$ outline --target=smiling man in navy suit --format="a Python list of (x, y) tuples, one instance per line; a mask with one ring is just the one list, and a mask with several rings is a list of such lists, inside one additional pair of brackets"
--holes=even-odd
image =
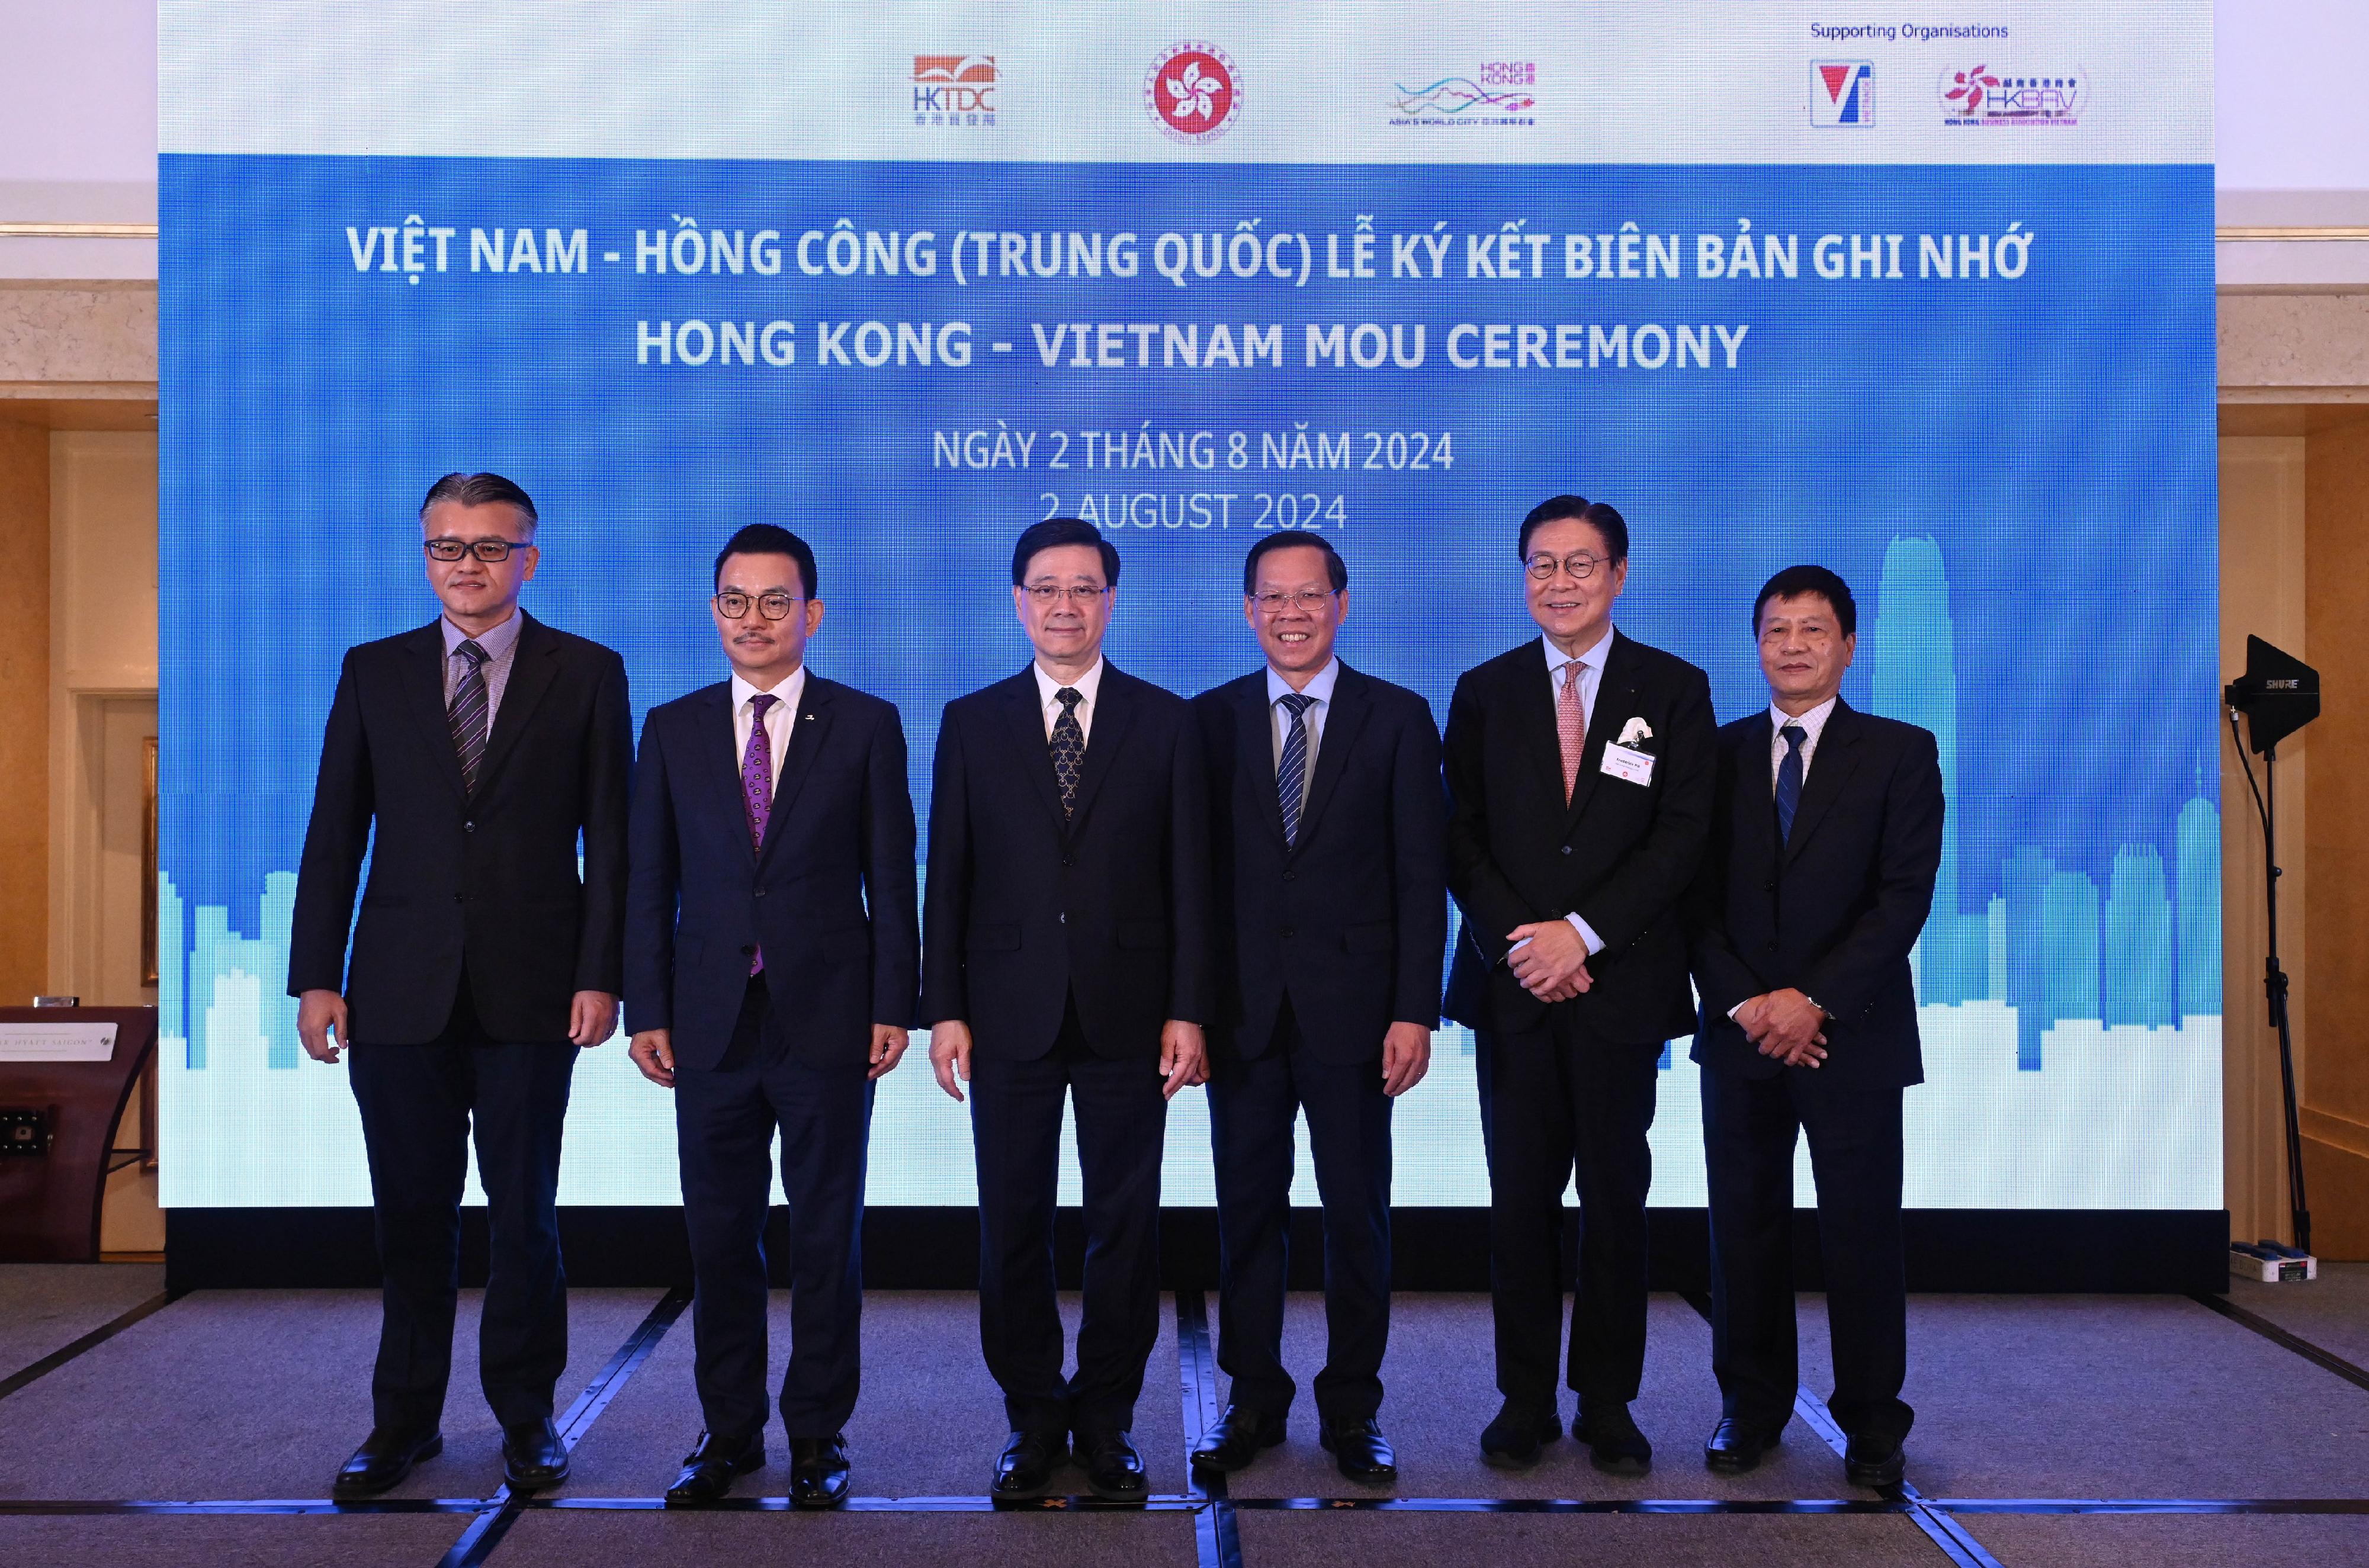
[[(1090, 522), (1054, 518), (1024, 531), (1012, 555), (1013, 601), (1036, 655), (1021, 673), (946, 704), (938, 740), (931, 812), (922, 1012), (938, 1083), (957, 1100), (968, 1082), (979, 1196), (981, 1348), (1004, 1397), (1012, 1436), (994, 1464), (990, 1492), (998, 1504), (1042, 1496), (1074, 1442), (1092, 1492), (1107, 1502), (1144, 1503), (1147, 1477), (1128, 1429), (1159, 1327), (1158, 1210), (1167, 1098), (1202, 1078), (1207, 997), (1208, 803), (1198, 731), (1185, 700), (1114, 669), (1101, 652), (1119, 572), (1119, 554)], [(1076, 1374), (1067, 1379), (1052, 1249), (1063, 1101), (1073, 1104), (1087, 1246)]]
[(1227, 1411), (1191, 1455), (1196, 1468), (1237, 1471), (1282, 1439), (1295, 1384), (1281, 1360), (1296, 1118), (1307, 1116), (1323, 1215), (1328, 1357), (1312, 1382), (1322, 1443), (1348, 1479), (1373, 1485), (1396, 1480), (1395, 1457), (1378, 1423), (1390, 1309), (1391, 1105), (1428, 1070), (1446, 935), (1445, 826), (1437, 733), (1428, 703), (1417, 693), (1350, 669), (1333, 651), (1349, 601), (1347, 565), (1322, 533), (1284, 530), (1261, 538), (1245, 558), (1244, 607), (1265, 667), (1195, 699), (1210, 767), (1215, 869), (1213, 947), (1219, 1002), (1211, 1026), (1209, 1099), (1221, 1244), (1219, 1365), (1233, 1379)]
[(715, 1502), (765, 1459), (768, 1273), (764, 1242), (775, 1131), (781, 1136), (792, 1305), (792, 1349), (778, 1402), (792, 1454), (790, 1496), (798, 1506), (830, 1507), (847, 1496), (850, 1467), (841, 1431), (858, 1398), (862, 1292), (860, 1239), (874, 1083), (902, 1057), (917, 990), (915, 832), (900, 719), (894, 705), (807, 670), (805, 647), (824, 619), (811, 549), (789, 530), (758, 522), (738, 532), (716, 558), (711, 611), (732, 675), (652, 711), (645, 723), (633, 806), (624, 1008), (633, 1059), (647, 1078), (674, 1091), (682, 1188), (694, 1265), (695, 1375), (705, 1426), (667, 1498), (675, 1506)]
[(1858, 1485), (1896, 1485), (1913, 1412), (1900, 1397), (1906, 1372), (1902, 1091), (1923, 1079), (1910, 954), (1928, 913), (1940, 860), (1945, 807), (1935, 736), (1913, 725), (1861, 713), (1841, 701), (1839, 686), (1855, 653), (1856, 604), (1842, 578), (1818, 566), (1780, 571), (1758, 594), (1753, 616), (1771, 704), (1722, 728), (1711, 845), (1690, 907), (1692, 965), (1702, 1009), (1691, 1056), (1700, 1064), (1712, 1250), (1713, 1357), (1723, 1415), (1704, 1451), (1710, 1468), (1730, 1473), (1752, 1470), (1789, 1421), (1799, 1382), (1791, 1256), (1794, 1148), (1806, 1132), (1815, 1179), (1835, 1378), (1830, 1411), (1848, 1435), (1847, 1476)]

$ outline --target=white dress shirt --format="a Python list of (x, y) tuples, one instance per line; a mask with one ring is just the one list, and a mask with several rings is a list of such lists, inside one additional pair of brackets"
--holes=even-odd
[(455, 652), (464, 641), (474, 640), (487, 656), (482, 667), (487, 699), (486, 720), (488, 737), (515, 660), (516, 647), (522, 628), (522, 617), (514, 607), (511, 614), (501, 624), (473, 639), (448, 618), (439, 618), (446, 655), (443, 671), (443, 692), (449, 711), (459, 681), (467, 669), (468, 660)]
[[(777, 785), (807, 676), (803, 664), (773, 688), (770, 694), (778, 700), (766, 710), (764, 720), (770, 746), (772, 776), (768, 788)], [(753, 698), (763, 693), (736, 671), (730, 679), (734, 727), (733, 772), (740, 773), (756, 718)]]
[[(1082, 741), (1090, 744), (1100, 681), (1104, 669), (1104, 661), (1098, 657), (1093, 667), (1075, 681), (1067, 683), (1082, 693), (1082, 700), (1076, 704), (1076, 714)], [(1049, 745), (1054, 727), (1063, 707), (1055, 694), (1065, 685), (1049, 675), (1041, 664), (1031, 662), (1040, 696), (1046, 737)]]
[[(1313, 700), (1302, 713), (1302, 722), (1306, 731), (1307, 756), (1301, 782), (1301, 803), (1303, 807), (1314, 774), (1317, 751), (1324, 721), (1331, 706), (1341, 667), (1336, 657), (1329, 661), (1299, 692)], [(1266, 670), (1266, 691), (1270, 710), (1273, 759), (1279, 780), (1285, 742), (1290, 727), (1290, 718), (1282, 699), (1295, 689), (1270, 665)]]
[(1820, 704), (1798, 715), (1789, 715), (1772, 703), (1769, 712), (1772, 723), (1770, 749), (1770, 790), (1773, 802), (1778, 774), (1788, 749), (1781, 731), (1789, 725), (1798, 726), (1805, 731), (1805, 738), (1801, 747), (1801, 764), (1805, 784), (1824, 727), (1837, 706), (1837, 698), (1830, 697)]
[[(1552, 682), (1552, 690), (1559, 703), (1565, 680), (1578, 680), (1580, 702), (1585, 724), (1592, 727), (1596, 698), (1613, 635), (1608, 624), (1601, 636), (1588, 648), (1574, 656), (1564, 655), (1550, 638), (1540, 638)], [(1564, 916), (1582, 939), (1590, 956), (1602, 950), (1606, 944), (1575, 911)], [(1566, 666), (1576, 667), (1573, 674), (1565, 675)]]

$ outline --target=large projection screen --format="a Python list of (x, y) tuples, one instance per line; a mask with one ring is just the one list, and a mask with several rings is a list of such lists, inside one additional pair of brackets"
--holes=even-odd
[[(829, 614), (811, 663), (901, 707), (922, 820), (942, 704), (1024, 664), (1005, 573), (1015, 532), (1054, 512), (1097, 521), (1125, 557), (1108, 653), (1121, 668), (1187, 694), (1256, 668), (1238, 588), (1243, 552), (1276, 525), (1324, 530), (1354, 574), (1343, 657), (1445, 705), (1458, 673), (1528, 637), (1513, 530), (1534, 500), (1569, 491), (1619, 506), (1635, 537), (1620, 629), (1705, 666), (1723, 720), (1764, 703), (1748, 607), (1773, 568), (1816, 560), (1856, 586), (1862, 621), (1847, 700), (1937, 732), (1951, 808), (1939, 897), (1916, 957), (1928, 1082), (1907, 1096), (1911, 1207), (2217, 1209), (2221, 1205), (2221, 934), (2216, 715), (2210, 6), (2089, 0), (1952, 7), (1928, 25), (1805, 5), (933, 6), (701, 0), (561, 6), (164, 0), (162, 18), (162, 1173), (170, 1207), (366, 1205), (360, 1129), (344, 1071), (303, 1058), (284, 990), (290, 908), (323, 724), (343, 648), (429, 621), (414, 510), (434, 475), (488, 467), (521, 481), (544, 514), (531, 612), (623, 652), (640, 714), (726, 673), (704, 606), (712, 553), (740, 522), (779, 521), (813, 541)], [(580, 1062), (566, 1137), (565, 1203), (679, 1202), (671, 1106), (611, 1041)], [(1471, 1036), (1451, 1027), (1395, 1120), (1399, 1204), (1486, 1204)], [(974, 1201), (967, 1115), (932, 1084), (920, 1041), (876, 1102), (869, 1195), (879, 1205)], [(1669, 1050), (1654, 1130), (1656, 1205), (1704, 1202), (1696, 1077), (1680, 1039)], [(1207, 1112), (1196, 1090), (1171, 1111), (1164, 1201), (1211, 1201)]]

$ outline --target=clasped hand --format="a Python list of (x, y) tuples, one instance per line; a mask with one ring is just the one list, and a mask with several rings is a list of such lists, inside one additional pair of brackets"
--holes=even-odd
[(1519, 925), (1507, 934), (1508, 942), (1519, 944), (1508, 956), (1508, 964), (1516, 980), (1539, 1000), (1550, 1003), (1565, 1001), (1589, 990), (1593, 981), (1585, 967), (1589, 956), (1585, 943), (1570, 921), (1560, 919)]
[(1777, 1059), (1782, 1065), (1818, 1068), (1825, 1058), (1825, 1012), (1802, 990), (1787, 988), (1747, 999), (1734, 1016), (1760, 1054)]

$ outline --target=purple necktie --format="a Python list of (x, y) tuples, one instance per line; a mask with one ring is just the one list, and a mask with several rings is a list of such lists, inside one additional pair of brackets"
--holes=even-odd
[[(772, 741), (765, 721), (766, 712), (780, 700), (770, 693), (758, 693), (750, 699), (753, 719), (741, 769), (741, 782), (753, 849), (761, 853), (769, 823), (772, 785)], [(761, 947), (752, 950), (749, 973), (753, 977), (764, 969)]]

